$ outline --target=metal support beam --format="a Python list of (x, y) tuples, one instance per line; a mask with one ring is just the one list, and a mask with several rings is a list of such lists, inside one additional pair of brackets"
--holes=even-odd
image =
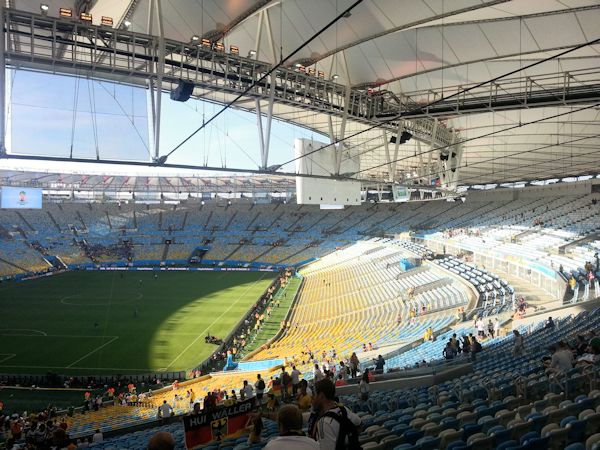
[(256, 106), (257, 124), (259, 136), (261, 163), (260, 169), (266, 170), (268, 166), (268, 162), (270, 143), (271, 127), (273, 115), (275, 76), (271, 75), (270, 79), (271, 85), (271, 93), (269, 97), (266, 116), (266, 128), (263, 127), (261, 104), (260, 99), (256, 99)]
[(0, 15), (2, 22), (2, 30), (0, 30), (0, 155), (6, 154), (6, 148), (5, 144), (6, 138), (6, 75), (5, 52), (6, 37), (4, 30), (8, 28), (6, 24), (4, 10), (4, 5), (0, 2)]
[(156, 108), (154, 116), (155, 121), (154, 126), (154, 156), (155, 160), (158, 160), (160, 153), (160, 134), (161, 122), (162, 100), (162, 86), (165, 62), (165, 45), (163, 20), (161, 4), (161, 0), (154, 0), (156, 11), (156, 16), (158, 28), (158, 42), (156, 72), (156, 89), (154, 90), (156, 97)]
[(256, 33), (254, 50), (256, 51), (256, 55), (255, 56), (257, 60), (260, 60), (261, 41), (262, 37), (262, 33), (264, 17), (264, 11), (259, 12), (257, 29)]

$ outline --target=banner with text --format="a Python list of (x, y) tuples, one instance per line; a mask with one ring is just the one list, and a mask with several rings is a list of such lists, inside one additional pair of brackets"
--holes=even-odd
[(191, 450), (212, 441), (219, 441), (245, 428), (248, 418), (254, 407), (255, 399), (253, 398), (234, 405), (217, 409), (213, 411), (199, 413), (201, 414), (184, 416), (184, 422), (186, 449)]

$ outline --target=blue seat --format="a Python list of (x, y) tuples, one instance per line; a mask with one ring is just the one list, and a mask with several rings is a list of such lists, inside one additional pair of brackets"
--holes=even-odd
[(403, 437), (410, 443), (414, 445), (417, 441), (418, 440), (424, 436), (424, 432), (420, 430), (416, 430), (411, 428), (403, 433)]
[(513, 448), (517, 448), (520, 446), (519, 445), (516, 441), (512, 440), (510, 440), (502, 443), (496, 447), (496, 450), (508, 450)]
[(419, 448), (418, 447), (408, 443), (404, 443), (394, 448), (394, 450), (419, 450)]
[(421, 438), (416, 442), (420, 450), (435, 450), (439, 447), (440, 443), (440, 439), (430, 436), (425, 436)]
[(579, 443), (573, 443), (567, 446), (564, 450), (586, 450), (586, 448), (584, 444), (577, 442)]
[(531, 431), (526, 433), (521, 437), (520, 441), (521, 445), (522, 445), (526, 444), (529, 440), (540, 438), (539, 432)]
[(527, 443), (523, 445), (523, 448), (529, 450), (547, 450), (549, 447), (550, 437), (546, 437), (542, 438), (534, 438), (527, 441)]
[(456, 441), (449, 443), (446, 448), (446, 450), (465, 450), (469, 448), (468, 444), (467, 444), (463, 441)]

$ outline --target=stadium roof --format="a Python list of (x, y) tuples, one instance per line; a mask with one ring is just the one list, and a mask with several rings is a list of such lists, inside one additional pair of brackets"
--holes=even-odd
[(47, 190), (66, 191), (87, 191), (125, 193), (139, 192), (160, 193), (239, 193), (271, 194), (276, 193), (291, 193), (295, 188), (295, 179), (288, 177), (259, 175), (249, 176), (240, 175), (234, 176), (214, 176), (181, 174), (165, 175), (136, 174), (130, 175), (107, 175), (88, 173), (62, 173), (4, 170), (0, 169), (0, 185), (39, 187)]
[[(435, 138), (432, 145), (423, 134), (396, 148), (388, 143), (394, 131), (387, 122), (394, 118), (400, 132), (408, 120), (417, 120), (448, 131), (464, 149), (457, 166), (459, 170), (458, 184), (479, 184), (600, 173), (600, 2), (596, 0), (364, 0), (307, 45), (300, 46), (355, 2), (350, 0), (163, 0), (161, 13), (164, 38), (185, 43), (193, 42), (194, 36), (238, 47), (241, 56), (252, 55), (254, 59), (274, 65), (301, 46), (300, 51), (282, 65), (292, 70), (301, 64), (344, 88), (349, 87), (372, 96), (369, 102), (379, 100), (388, 108), (364, 119), (340, 114), (276, 102), (272, 113), (277, 117), (313, 129), (337, 139), (343, 135), (345, 146), (361, 156), (361, 176), (409, 182), (434, 178), (442, 172), (440, 156), (448, 148)], [(114, 18), (115, 27), (132, 32), (158, 34), (157, 26), (149, 28), (152, 0), (45, 0), (51, 16), (64, 6), (91, 13), (96, 23), (102, 15)], [(193, 95), (221, 102), (231, 101), (236, 93), (198, 85)], [(39, 13), (39, 4), (28, 0), (6, 0), (12, 8)], [(245, 96), (235, 106), (254, 110), (254, 99)], [(383, 125), (366, 131), (379, 120)], [(166, 81), (165, 89), (171, 89), (172, 82)]]

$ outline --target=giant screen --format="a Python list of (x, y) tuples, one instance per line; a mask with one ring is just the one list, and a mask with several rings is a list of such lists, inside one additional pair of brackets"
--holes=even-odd
[(10, 187), (5, 186), (1, 187), (0, 204), (1, 209), (42, 209), (42, 189), (37, 188), (17, 187)]

